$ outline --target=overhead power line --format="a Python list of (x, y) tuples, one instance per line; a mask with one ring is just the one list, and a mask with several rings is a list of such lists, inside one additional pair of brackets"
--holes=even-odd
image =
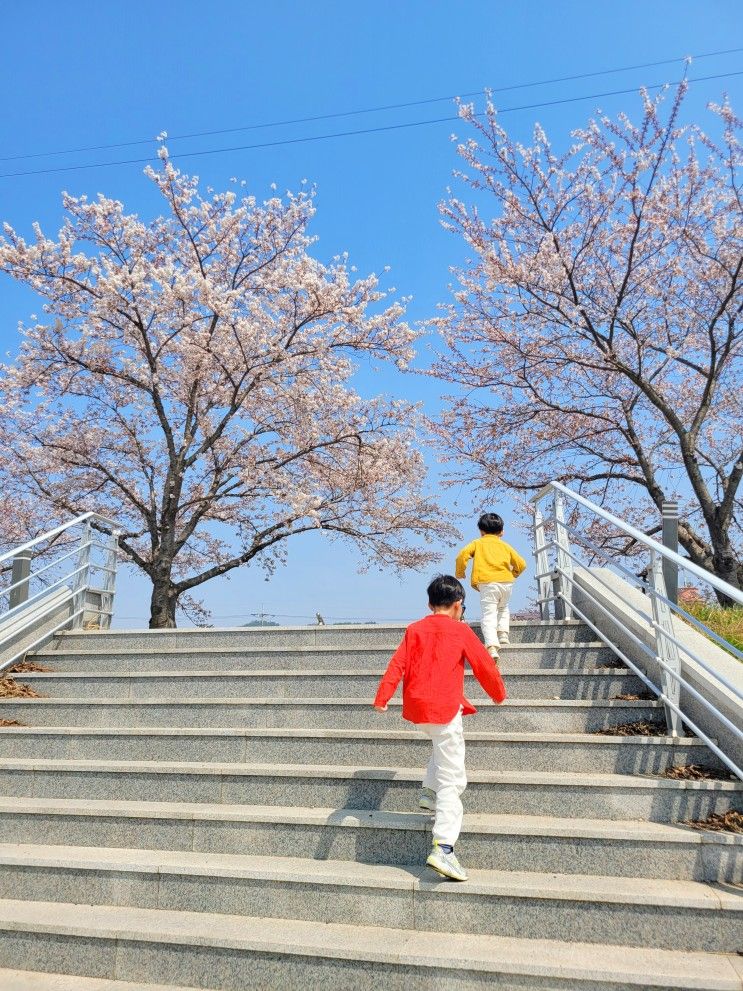
[[(462, 120), (457, 114), (442, 117), (416, 121), (292, 138), (278, 139), (272, 141), (178, 153), (174, 153), (169, 157), (179, 159), (307, 143), (353, 136), (394, 131), (448, 122), (458, 122)], [(140, 158), (54, 167), (34, 170), (27, 170), (0, 174), (0, 179), (113, 167), (136, 164), (150, 164), (158, 161), (157, 155)], [(632, 87), (505, 108), (498, 108), (498, 114), (503, 114), (535, 109), (543, 109), (583, 101), (636, 93), (640, 87), (636, 85)], [(678, 85), (683, 82), (692, 83), (742, 76), (743, 70), (729, 72), (643, 86), (648, 91), (660, 90), (670, 85)], [(475, 117), (483, 117), (485, 113), (476, 113)]]
[[(168, 140), (173, 141), (226, 134), (335, 119), (421, 106), (482, 95), (483, 89), (462, 93), (338, 112), (218, 129), (207, 130), (169, 136)], [(682, 62), (687, 58), (696, 61), (704, 59), (743, 52), (741, 47), (655, 61), (589, 72), (502, 86), (490, 89), (490, 93), (501, 93), (570, 81), (574, 81)], [(153, 137), (106, 144), (92, 145), (62, 150), (29, 153), (0, 157), (0, 162), (6, 162), (37, 158), (115, 149), (152, 143)]]

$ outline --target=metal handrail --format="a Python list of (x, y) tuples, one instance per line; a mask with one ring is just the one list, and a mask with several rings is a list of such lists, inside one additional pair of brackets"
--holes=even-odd
[[(743, 692), (701, 658), (670, 631), (666, 631), (665, 635), (701, 667), (715, 678), (727, 689), (743, 701)], [(629, 630), (624, 627), (624, 633), (636, 642), (639, 647), (654, 657), (656, 656), (652, 650), (644, 644)], [(635, 607), (633, 607), (635, 613), (652, 627), (656, 627), (657, 623), (651, 616)], [(591, 577), (610, 592), (615, 592), (600, 575), (595, 574)], [(654, 594), (670, 605), (673, 604), (665, 597), (655, 590)], [(567, 552), (576, 563), (580, 564), (579, 560), (569, 549)]]
[[(734, 739), (743, 740), (743, 730), (682, 675), (681, 656), (687, 657), (711, 678), (715, 686), (727, 691), (735, 718), (738, 705), (743, 712), (743, 691), (677, 635), (672, 616), (690, 616), (695, 628), (738, 658), (743, 654), (673, 601), (666, 590), (662, 562), (668, 562), (677, 569), (685, 570), (734, 602), (743, 604), (743, 592), (668, 548), (559, 482), (551, 482), (530, 500), (534, 507), (533, 527), (540, 612), (543, 618), (549, 618), (551, 601), (555, 618), (570, 618), (573, 614), (588, 624), (600, 637), (657, 696), (665, 708), (668, 732), (675, 737), (685, 725), (697, 734), (734, 774), (743, 780), (743, 770), (681, 709), (681, 688), (690, 699), (697, 701)], [(585, 566), (570, 546), (571, 540), (584, 545), (628, 579), (646, 595), (647, 610), (634, 603), (625, 602), (634, 617), (642, 621), (651, 637), (651, 646), (635, 633), (603, 602), (575, 580), (574, 565)], [(607, 551), (567, 522), (565, 506), (567, 499), (589, 511), (631, 539), (651, 556), (646, 581), (634, 574)], [(660, 688), (612, 640), (620, 632), (632, 645), (629, 649), (656, 666), (660, 680)], [(612, 625), (605, 636), (577, 604), (576, 588), (598, 614)], [(547, 518), (539, 505), (548, 494), (554, 497), (552, 517)], [(617, 589), (593, 571), (590, 578), (616, 597)], [(546, 541), (544, 530), (549, 522), (555, 529), (551, 539)]]
[(534, 505), (552, 491), (558, 491), (567, 497), (606, 521), (611, 523), (636, 541), (672, 563), (685, 570), (711, 585), (715, 589), (738, 603), (743, 605), (743, 592), (665, 546), (562, 484), (555, 481), (548, 484), (529, 500)]
[[(719, 713), (711, 702), (705, 698), (689, 683), (684, 679), (680, 673), (664, 662), (662, 658), (652, 652), (650, 648), (640, 642), (633, 636), (632, 638), (637, 641), (644, 651), (649, 653), (661, 669), (693, 695), (707, 708), (714, 713), (721, 722), (732, 732), (741, 739), (743, 739), (743, 728), (737, 726), (721, 713)], [(593, 596), (586, 590), (582, 591), (614, 624), (619, 625), (619, 620), (615, 617)]]
[(23, 552), (31, 549), (44, 541), (56, 536), (63, 532), (94, 518), (96, 522), (112, 528), (112, 532), (120, 532), (120, 526), (97, 512), (89, 511), (38, 536), (29, 541), (10, 550), (0, 555), (0, 564), (17, 556)]
[[(23, 610), (41, 600), (47, 596), (53, 591), (69, 582), (71, 579), (75, 579), (84, 572), (85, 567), (81, 566), (64, 576), (18, 605), (9, 610), (2, 615), (2, 620), (4, 621), (17, 615)], [(0, 636), (0, 648), (8, 640), (16, 636), (16, 632), (14, 631), (4, 637)]]
[[(698, 629), (705, 636), (712, 640), (739, 659), (743, 659), (743, 652), (708, 627), (704, 623), (666, 596), (656, 590), (652, 593), (664, 601), (672, 610)], [(573, 528), (566, 525), (565, 529), (572, 535), (579, 539), (594, 552), (610, 563), (612, 567), (628, 577), (632, 581), (646, 594), (650, 594), (650, 585), (619, 562), (613, 559), (607, 551)], [(536, 578), (550, 576), (554, 571), (548, 571), (535, 575)], [(545, 544), (546, 547), (557, 547), (557, 541), (550, 541)], [(676, 640), (677, 645), (688, 652), (688, 648)], [(653, 625), (654, 620), (645, 614), (646, 620)], [(605, 585), (597, 575), (593, 575), (594, 579)], [(697, 655), (691, 655), (703, 666)], [(580, 563), (575, 556), (571, 555), (576, 562)]]
[[(0, 590), (0, 596), (8, 595), (15, 590), (30, 582), (31, 579), (37, 577), (71, 557), (77, 558), (81, 549), (78, 547), (73, 551), (28, 574), (28, 575), (4, 589)], [(60, 582), (58, 581), (48, 586), (35, 596), (27, 600), (23, 604), (34, 601), (34, 599), (55, 587)], [(64, 581), (75, 575), (74, 571), (60, 581)], [(88, 541), (84, 546), (89, 547), (92, 545)]]
[[(0, 600), (9, 595), (9, 607), (0, 616), (0, 672), (9, 667), (28, 652), (40, 648), (63, 628), (80, 628), (86, 616), (98, 615), (99, 628), (108, 628), (113, 614), (117, 567), (118, 541), (121, 529), (117, 524), (92, 510), (66, 522), (0, 555), (0, 564), (12, 560), (13, 566), (10, 585), (0, 590)], [(38, 547), (46, 558), (53, 554), (56, 545), (44, 546), (64, 532), (77, 540), (77, 548), (69, 551), (70, 541), (66, 540), (56, 547), (58, 553), (35, 569), (31, 568), (31, 551)], [(42, 582), (39, 577), (54, 568), (59, 569)], [(90, 597), (93, 591), (101, 596), (100, 604)], [(107, 535), (102, 539), (93, 539), (95, 531)], [(29, 595), (33, 581), (33, 594)], [(97, 575), (94, 585), (92, 575)]]
[(617, 647), (595, 625), (580, 608), (573, 606), (576, 613), (593, 631), (657, 696), (664, 705), (671, 708), (691, 731), (702, 740), (705, 744), (736, 776), (743, 780), (743, 769), (739, 768), (720, 748), (694, 721), (684, 714), (678, 706), (671, 700)]

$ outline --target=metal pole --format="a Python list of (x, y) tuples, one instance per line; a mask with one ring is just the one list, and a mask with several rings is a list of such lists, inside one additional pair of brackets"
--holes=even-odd
[[(662, 542), (664, 547), (678, 554), (678, 532), (679, 510), (677, 501), (663, 501), (662, 506)], [(662, 567), (667, 596), (674, 604), (678, 604), (678, 568), (677, 564), (664, 558)]]
[(73, 629), (82, 628), (84, 624), (84, 613), (87, 597), (90, 573), (92, 527), (89, 520), (84, 526), (80, 541), (76, 564), (77, 575), (75, 580), (73, 604), (73, 612), (78, 613), (73, 621)]
[(543, 576), (537, 579), (538, 591), (538, 602), (541, 619), (545, 620), (549, 619), (550, 578), (546, 573), (549, 568), (549, 557), (544, 534), (544, 518), (540, 508), (536, 505), (534, 509), (533, 528), (535, 564), (537, 575)]
[(19, 605), (28, 600), (29, 596), (29, 580), (32, 554), (30, 550), (20, 551), (13, 559), (12, 567), (11, 584), (17, 586), (10, 591), (9, 600), (9, 608), (11, 609)]
[(115, 595), (117, 572), (119, 531), (114, 531), (109, 535), (108, 546), (104, 555), (104, 567), (101, 593), (101, 612), (99, 616), (99, 629), (109, 629), (111, 624), (113, 612)]
[[(676, 644), (667, 634), (673, 634), (673, 620), (669, 606), (660, 596), (667, 596), (660, 557), (654, 550), (651, 554), (651, 562), (649, 573), (655, 639), (656, 655), (677, 675), (681, 675), (681, 662)], [(661, 685), (665, 696), (673, 705), (665, 705), (666, 724), (669, 734), (674, 737), (679, 736), (682, 731), (682, 724), (678, 713), (681, 688), (679, 681), (666, 670), (661, 668)]]
[[(565, 526), (566, 518), (565, 500), (561, 493), (555, 491), (554, 502), (554, 518), (557, 549), (557, 563), (559, 570), (559, 581), (560, 599), (555, 604), (555, 618), (566, 619), (572, 619), (572, 612), (570, 605), (573, 588), (573, 566), (572, 559), (569, 553), (570, 547), (569, 536)], [(558, 615), (558, 606), (562, 601), (563, 609), (562, 615)]]

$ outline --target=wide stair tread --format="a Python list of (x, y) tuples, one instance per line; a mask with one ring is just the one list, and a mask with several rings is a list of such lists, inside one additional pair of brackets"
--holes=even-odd
[[(420, 768), (366, 766), (346, 764), (223, 762), (151, 760), (52, 759), (0, 758), (0, 770), (18, 771), (29, 770), (62, 772), (93, 771), (121, 773), (195, 774), (229, 776), (321, 777), (335, 779), (400, 781), (419, 783), (423, 776)], [(591, 787), (600, 788), (624, 788), (679, 791), (713, 791), (743, 793), (743, 782), (735, 780), (681, 780), (648, 776), (593, 772), (577, 772), (562, 770), (538, 771), (495, 771), (475, 770), (468, 773), (468, 781), (472, 783)]]
[[(166, 818), (188, 820), (243, 821), (249, 822), (344, 826), (350, 828), (376, 828), (430, 832), (432, 818), (426, 813), (345, 808), (231, 804), (223, 803), (137, 801), (65, 798), (17, 797), (0, 796), (0, 815), (19, 812), (27, 814), (145, 818)], [(743, 834), (697, 830), (683, 824), (633, 820), (610, 820), (602, 818), (579, 818), (538, 815), (520, 815), (489, 813), (464, 813), (463, 833), (474, 831), (497, 835), (593, 838), (621, 841), (634, 840), (662, 843), (726, 845), (737, 850), (743, 848)]]
[[(302, 957), (308, 977), (316, 960), (329, 960), (373, 964), (394, 979), (395, 970), (440, 977), (457, 976), (460, 980), (483, 975), (529, 978), (536, 988), (544, 981), (561, 981), (566, 988), (588, 982), (591, 987), (622, 983), (629, 986), (724, 991), (741, 991), (743, 972), (739, 959), (732, 955), (631, 948), (620, 946), (441, 932), (427, 932), (327, 923), (319, 927), (315, 922), (111, 906), (83, 906), (58, 903), (0, 900), (0, 931), (36, 934), (35, 955), (49, 937), (143, 946), (150, 950), (155, 943), (181, 947), (179, 969), (190, 952), (195, 958), (210, 950), (218, 964), (220, 956), (272, 954), (281, 958)], [(119, 971), (137, 965), (135, 954), (116, 954), (114, 968)], [(160, 966), (166, 970), (171, 964), (166, 958)], [(122, 972), (105, 976), (131, 976)]]
[(468, 868), (469, 882), (466, 887), (447, 882), (422, 864), (395, 866), (291, 857), (137, 849), (0, 843), (0, 865), (70, 870), (126, 871), (141, 874), (257, 879), (262, 881), (341, 886), (357, 889), (372, 888), (395, 890), (439, 890), (458, 897), (491, 896), (634, 905), (659, 905), (716, 912), (727, 911), (740, 913), (743, 923), (743, 886), (682, 880), (624, 878), (590, 875), (487, 870)]
[(86, 977), (68, 974), (0, 968), (0, 988), (4, 991), (194, 991), (194, 987), (178, 986), (125, 981), (94, 977)]

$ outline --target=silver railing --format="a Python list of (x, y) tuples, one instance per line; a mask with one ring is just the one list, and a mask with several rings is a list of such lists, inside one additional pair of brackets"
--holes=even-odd
[[(743, 692), (678, 635), (672, 618), (674, 614), (741, 661), (743, 653), (668, 596), (663, 570), (684, 571), (707, 588), (723, 594), (731, 601), (743, 605), (742, 592), (558, 482), (551, 482), (533, 497), (533, 535), (539, 607), (541, 618), (580, 619), (629, 667), (664, 705), (669, 735), (678, 736), (684, 725), (698, 736), (735, 775), (743, 780), (743, 771), (681, 707), (681, 688), (713, 717), (714, 722), (738, 740), (743, 740), (743, 730), (682, 675), (682, 659), (689, 658), (713, 680), (713, 684), (728, 691), (743, 712)], [(634, 617), (654, 632), (651, 646), (639, 637), (582, 583), (577, 596), (576, 567), (587, 568), (586, 557), (591, 561), (597, 560), (645, 594), (649, 609), (624, 603)], [(633, 554), (642, 553), (647, 567), (637, 575), (625, 565), (616, 551), (607, 550), (589, 536), (586, 515), (591, 522), (610, 526), (612, 534), (633, 543)], [(621, 629), (621, 639), (631, 641), (633, 655), (650, 659), (650, 669), (659, 671), (658, 685), (616, 642)], [(601, 630), (576, 603), (578, 597), (587, 599), (609, 623), (609, 634)], [(616, 597), (618, 591), (593, 570), (590, 574), (591, 580)]]
[(0, 673), (21, 659), (26, 653), (37, 650), (62, 629), (88, 627), (109, 629), (113, 612), (117, 569), (119, 529), (115, 523), (94, 512), (88, 512), (0, 555)]

